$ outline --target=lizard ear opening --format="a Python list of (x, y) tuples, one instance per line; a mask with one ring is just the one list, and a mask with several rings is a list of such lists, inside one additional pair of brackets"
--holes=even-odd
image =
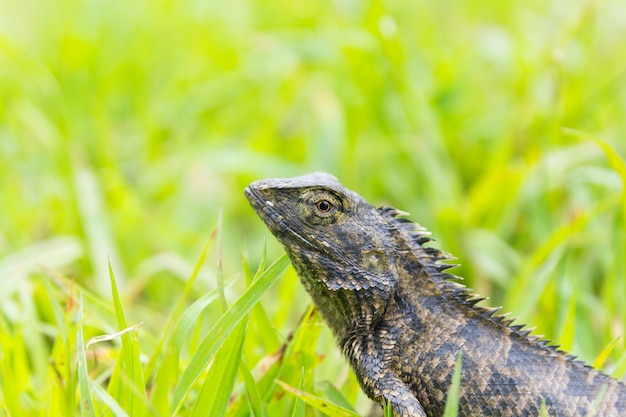
[(388, 264), (387, 257), (383, 251), (379, 250), (365, 250), (362, 254), (363, 263), (363, 267), (367, 270), (377, 273), (383, 273)]

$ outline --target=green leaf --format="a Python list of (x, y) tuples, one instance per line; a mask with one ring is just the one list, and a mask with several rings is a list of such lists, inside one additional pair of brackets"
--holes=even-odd
[(48, 279), (42, 279), (48, 297), (47, 302), (51, 307), (54, 315), (57, 332), (56, 338), (52, 349), (50, 361), (50, 368), (46, 382), (48, 389), (48, 394), (49, 402), (47, 408), (48, 415), (62, 415), (74, 413), (75, 403), (75, 376), (71, 370), (72, 358), (73, 352), (68, 329), (67, 318), (58, 300), (54, 295), (52, 288)]
[(247, 366), (244, 360), (240, 360), (239, 369), (245, 386), (248, 402), (253, 417), (266, 417), (265, 407), (258, 388), (257, 383)]
[(614, 349), (617, 344), (620, 340), (620, 337), (616, 337), (610, 344), (605, 347), (602, 351), (596, 358), (593, 363), (593, 367), (597, 369), (601, 369), (608, 358), (610, 354)]
[(573, 347), (575, 338), (575, 331), (577, 296), (577, 292), (574, 288), (571, 295), (569, 298), (567, 311), (561, 327), (561, 331), (559, 336), (557, 339), (561, 345), (561, 349), (568, 351)]
[[(291, 417), (305, 417), (306, 409), (306, 403), (295, 395), (292, 407)], [(300, 379), (300, 383), (299, 392), (305, 392), (305, 384), (304, 369), (302, 369), (302, 375)]]
[(449, 390), (447, 396), (446, 406), (444, 412), (444, 417), (456, 417), (458, 413), (459, 399), (461, 378), (462, 362), (462, 351), (457, 356), (454, 372), (452, 378), (452, 382)]
[(154, 411), (157, 416), (165, 416), (169, 415), (171, 387), (175, 385), (178, 375), (178, 356), (173, 352), (166, 355), (162, 362), (159, 364), (158, 371), (155, 376), (150, 396), (150, 409)]
[(91, 386), (93, 389), (94, 393), (108, 408), (108, 410), (112, 412), (114, 416), (119, 417), (128, 417), (128, 414), (124, 411), (116, 400), (108, 394), (106, 390), (96, 383), (92, 383)]
[[(136, 339), (136, 330), (129, 333), (122, 331), (121, 337), (122, 343), (121, 350), (119, 354), (118, 362), (111, 376), (109, 392), (130, 415), (135, 416), (143, 416), (146, 410), (147, 399), (145, 392), (145, 385), (138, 343)], [(114, 273), (111, 265), (109, 261), (109, 271), (113, 301), (118, 325), (120, 329), (126, 329), (129, 327), (125, 316), (118, 291)]]
[[(315, 329), (310, 322), (313, 321), (318, 328), (319, 326), (320, 316), (314, 313), (314, 308), (311, 304), (302, 316), (296, 327), (287, 338), (284, 344), (277, 349), (277, 351), (267, 356), (261, 360), (264, 368), (270, 363), (269, 367), (263, 370), (263, 375), (256, 383), (260, 396), (265, 403), (269, 414), (273, 414), (269, 411), (271, 406), (275, 405), (272, 401), (274, 392), (276, 388), (275, 380), (278, 378), (285, 380), (293, 380), (295, 371), (297, 373), (297, 377), (301, 384), (305, 382), (302, 376), (303, 361), (300, 357), (302, 344), (304, 340), (315, 340), (315, 343), (309, 343), (314, 346), (307, 346), (308, 349), (315, 349), (318, 331), (310, 329)], [(248, 415), (249, 412), (246, 403), (236, 405), (236, 409), (229, 415), (233, 417), (243, 417)], [(314, 337), (310, 339), (304, 334), (310, 332), (315, 333)]]
[(299, 390), (279, 380), (274, 381), (286, 391), (290, 393), (316, 409), (331, 417), (360, 417), (357, 413), (332, 403), (325, 399), (309, 393)]
[(226, 410), (234, 384), (241, 356), (248, 321), (247, 317), (239, 323), (226, 339), (217, 353), (209, 371), (206, 377), (196, 403), (192, 410), (191, 417), (219, 416), (223, 416)]
[(83, 331), (83, 309), (82, 294), (79, 299), (76, 342), (77, 362), (77, 374), (80, 396), (80, 403), (81, 415), (87, 417), (94, 417), (96, 416), (91, 388), (91, 382), (88, 376)]
[[(256, 330), (253, 334), (260, 339), (260, 343), (268, 349), (271, 349), (280, 345), (280, 341), (277, 333), (274, 327), (274, 323), (270, 319), (263, 306), (263, 303), (260, 302), (255, 305), (250, 314), (250, 320)], [(247, 285), (250, 286), (254, 280), (254, 278), (244, 257), (242, 255), (242, 266)], [(266, 261), (265, 256), (265, 249), (260, 264), (255, 276), (259, 276), (263, 270)]]
[(218, 214), (217, 235), (217, 286), (219, 297), (220, 303), (223, 311), (227, 311), (228, 307), (224, 289), (224, 278), (222, 258), (222, 209), (220, 209)]
[(141, 322), (115, 333), (96, 336), (91, 338), (86, 344), (85, 347), (88, 349), (90, 345), (107, 341), (111, 341), (135, 330), (142, 326), (145, 323)]
[(285, 253), (280, 258), (264, 271), (242, 295), (218, 320), (203, 340), (187, 366), (174, 392), (171, 408), (171, 414), (176, 414), (189, 390), (223, 343), (227, 336), (250, 311), (268, 289), (278, 280), (289, 264), (289, 259)]
[(394, 417), (393, 414), (393, 409), (390, 402), (387, 401), (384, 406), (383, 409), (383, 411), (384, 417)]
[[(169, 315), (163, 331), (146, 366), (146, 375), (151, 376), (155, 371), (153, 391), (150, 400), (151, 406), (159, 410), (165, 415), (170, 406), (169, 402), (170, 398), (169, 388), (177, 383), (178, 375), (178, 359), (183, 341), (188, 331), (189, 326), (193, 325), (196, 318), (207, 305), (214, 301), (218, 292), (215, 290), (196, 300), (188, 310), (184, 310), (187, 300), (207, 256), (209, 250), (217, 234), (217, 229), (214, 229), (209, 239), (205, 244), (200, 256), (189, 279), (186, 284), (173, 310)], [(157, 369), (157, 362), (162, 361), (161, 366)], [(175, 342), (169, 343), (173, 336)], [(155, 391), (161, 394), (155, 396)], [(164, 353), (163, 346), (167, 346)]]
[(356, 413), (357, 412), (352, 405), (344, 396), (340, 390), (331, 383), (327, 381), (324, 381), (317, 385), (326, 398), (327, 398), (334, 403), (342, 407), (350, 410)]
[[(172, 340), (173, 346), (176, 351), (180, 351), (184, 342), (185, 342), (191, 329), (197, 322), (199, 315), (212, 303), (219, 298), (219, 290), (216, 289), (206, 294), (199, 298), (186, 309), (182, 315), (174, 331)], [(235, 281), (233, 280), (228, 283), (225, 288), (230, 288)]]

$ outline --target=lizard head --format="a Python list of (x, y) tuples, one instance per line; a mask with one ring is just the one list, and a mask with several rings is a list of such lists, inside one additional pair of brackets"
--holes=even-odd
[(387, 301), (393, 295), (396, 285), (395, 242), (390, 233), (386, 221), (376, 209), (360, 196), (344, 187), (330, 174), (314, 173), (294, 178), (261, 180), (252, 183), (245, 189), (245, 194), (255, 211), (286, 250), (303, 284), (312, 297), (317, 307), (336, 333), (349, 322), (370, 322), (383, 312)]

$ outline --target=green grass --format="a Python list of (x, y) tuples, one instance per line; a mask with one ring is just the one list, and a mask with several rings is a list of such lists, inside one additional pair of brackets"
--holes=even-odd
[(626, 5), (617, 0), (531, 1), (515, 4), (486, 2), (318, 1), (148, 2), (45, 0), (27, 2), (4, 0), (0, 22), (0, 415), (197, 415), (205, 407), (230, 416), (319, 415), (317, 408), (337, 407), (339, 415), (367, 412), (369, 405), (319, 317), (308, 311), (309, 299), (286, 262), (281, 249), (249, 207), (241, 191), (251, 180), (321, 170), (331, 172), (375, 204), (391, 204), (407, 211), (437, 237), (436, 245), (458, 256), (467, 284), (568, 350), (619, 378), (625, 376), (626, 254), (626, 49)]

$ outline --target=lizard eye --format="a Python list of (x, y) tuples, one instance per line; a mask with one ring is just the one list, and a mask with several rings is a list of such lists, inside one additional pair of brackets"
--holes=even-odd
[(343, 203), (340, 196), (325, 190), (307, 190), (301, 197), (300, 203), (301, 207), (300, 212), (303, 220), (312, 225), (327, 225), (332, 224), (340, 218), (343, 212)]
[(321, 200), (316, 203), (316, 209), (322, 213), (327, 213), (332, 209), (333, 205), (332, 203), (327, 200)]

